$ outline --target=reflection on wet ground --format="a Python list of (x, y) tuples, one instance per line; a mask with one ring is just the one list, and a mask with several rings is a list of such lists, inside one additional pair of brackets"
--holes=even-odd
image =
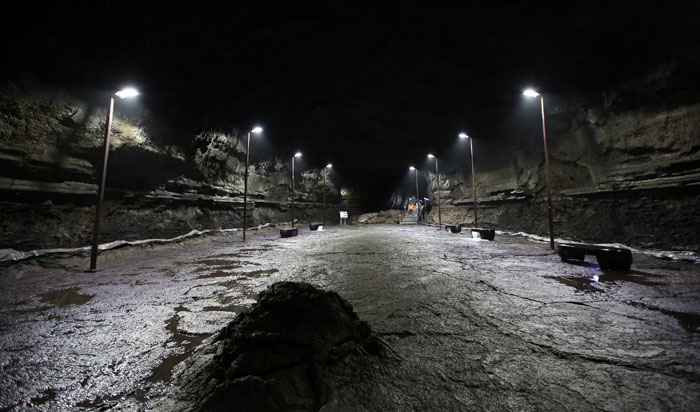
[(262, 276), (272, 274), (280, 271), (274, 268), (272, 269), (251, 271), (247, 272), (229, 272), (217, 271), (210, 273), (212, 274), (198, 276), (198, 279), (214, 278), (223, 277), (236, 276), (236, 279), (230, 281), (218, 283), (217, 284), (229, 287), (233, 287), (237, 285), (237, 281), (242, 280), (248, 278), (257, 278)]
[(231, 265), (238, 264), (238, 262), (234, 260), (218, 259), (207, 259), (196, 262), (191, 262), (197, 264), (201, 264), (211, 266), (226, 266)]
[[(205, 242), (139, 249), (114, 250), (100, 255), (100, 274), (77, 272), (74, 267), (86, 267), (90, 256), (0, 268), (0, 410), (147, 410), (154, 399), (164, 396), (176, 365), (191, 355), (201, 343), (249, 308), (268, 285), (279, 280), (306, 281), (341, 294), (404, 357), (383, 383), (404, 400), (423, 388), (444, 397), (443, 410), (516, 410), (516, 402), (537, 400), (541, 410), (564, 410), (556, 399), (582, 401), (576, 393), (547, 392), (547, 387), (523, 382), (564, 382), (561, 387), (573, 388), (590, 385), (597, 395), (574, 410), (624, 410), (609, 402), (639, 394), (637, 382), (669, 382), (669, 395), (657, 394), (659, 410), (671, 410), (678, 393), (697, 383), (696, 367), (683, 375), (668, 370), (668, 364), (697, 364), (695, 338), (700, 330), (700, 317), (692, 303), (700, 288), (700, 269), (685, 263), (636, 258), (631, 272), (601, 271), (595, 263), (565, 264), (546, 247), (517, 237), (500, 236), (493, 242), (479, 241), (427, 227), (376, 226), (336, 228), (280, 242), (278, 233), (252, 237), (248, 244)], [(595, 357), (575, 352), (594, 334), (597, 342)], [(612, 381), (624, 382), (626, 392), (604, 393)], [(401, 410), (427, 410), (416, 402)], [(637, 359), (638, 353), (658, 353), (662, 355)], [(431, 382), (434, 369), (445, 377)], [(504, 393), (523, 397), (497, 399)]]
[[(221, 277), (225, 277), (232, 276), (235, 274), (232, 272), (227, 272), (220, 270), (216, 270), (218, 271), (215, 271), (205, 275), (201, 275), (196, 278), (201, 279), (214, 278)], [(233, 268), (237, 268), (239, 267), (235, 267)], [(227, 268), (227, 270), (229, 269), (231, 268)]]
[[(630, 282), (636, 284), (650, 287), (663, 286), (668, 286), (670, 283), (662, 281), (669, 276), (664, 274), (642, 272), (637, 270), (632, 270), (628, 271), (597, 271), (589, 276), (578, 277), (576, 276), (544, 276), (544, 278), (551, 279), (565, 285), (570, 286), (583, 293), (601, 292), (605, 292), (606, 288), (604, 284), (620, 284), (623, 282)], [(683, 328), (692, 333), (696, 333), (700, 332), (700, 315), (691, 313), (674, 311), (649, 305), (639, 302), (630, 300), (625, 302), (626, 304), (662, 313), (675, 319)], [(698, 282), (682, 282), (681, 284), (688, 285), (697, 285)], [(591, 267), (586, 265), (578, 265), (582, 266)]]
[(277, 269), (269, 269), (267, 270), (259, 270), (247, 272), (237, 272), (236, 275), (239, 275), (244, 276), (250, 278), (256, 278), (265, 275), (273, 274), (274, 273), (279, 272), (279, 270)]
[(55, 399), (58, 393), (58, 391), (50, 388), (45, 390), (41, 396), (37, 397), (31, 399), (31, 402), (36, 405), (43, 405), (46, 403)]
[(584, 277), (576, 277), (554, 276), (544, 276), (544, 278), (551, 279), (568, 286), (574, 287), (577, 291), (582, 292), (601, 292), (604, 290), (600, 288), (595, 280), (594, 276)]
[(152, 371), (152, 375), (146, 380), (149, 382), (161, 381), (165, 382), (169, 381), (172, 376), (172, 372), (174, 367), (183, 360), (187, 358), (192, 352), (209, 334), (193, 335), (184, 333), (178, 329), (179, 318), (176, 314), (166, 322), (166, 328), (173, 336), (163, 345), (169, 347), (173, 344), (180, 348), (179, 352), (167, 357), (156, 367)]
[(70, 305), (81, 305), (93, 298), (93, 295), (83, 295), (78, 292), (78, 288), (68, 288), (70, 289), (65, 289), (47, 292), (39, 295), (41, 303), (49, 303), (59, 307), (69, 306)]
[(667, 285), (667, 283), (655, 280), (664, 278), (668, 275), (641, 272), (634, 270), (628, 271), (597, 271), (588, 276), (544, 276), (545, 278), (554, 280), (560, 283), (573, 287), (578, 291), (583, 292), (603, 292), (605, 289), (602, 284), (606, 283), (615, 284), (622, 282), (629, 282), (646, 286), (654, 286)]
[(639, 307), (649, 310), (659, 312), (672, 317), (685, 329), (689, 332), (694, 333), (700, 333), (700, 315), (691, 313), (673, 311), (645, 304), (640, 302), (630, 301), (628, 304), (632, 306)]

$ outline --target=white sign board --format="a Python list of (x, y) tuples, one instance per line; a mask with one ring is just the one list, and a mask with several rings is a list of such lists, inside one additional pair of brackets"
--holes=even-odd
[(347, 219), (348, 217), (348, 212), (346, 211), (340, 211), (340, 218), (344, 218)]

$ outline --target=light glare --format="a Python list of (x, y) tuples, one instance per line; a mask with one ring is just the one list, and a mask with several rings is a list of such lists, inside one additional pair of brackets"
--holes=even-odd
[(254, 133), (259, 133), (263, 131), (262, 127), (257, 126), (253, 128), (251, 132)]
[(410, 165), (409, 170), (415, 170), (415, 167), (411, 166)]
[(123, 89), (115, 93), (115, 95), (123, 99), (126, 98), (137, 96), (139, 95), (139, 92), (134, 88), (129, 87), (124, 89)]
[(462, 138), (469, 138), (469, 136), (465, 133), (461, 132), (463, 133), (459, 133), (459, 137)]
[(302, 156), (301, 152), (297, 152), (294, 156), (294, 157), (298, 157), (297, 158)]
[(540, 94), (533, 89), (529, 88), (530, 89), (526, 89), (523, 93), (524, 96), (529, 97), (538, 97), (539, 95)]
[(332, 168), (332, 164), (330, 163), (325, 167), (330, 168)]
[(429, 158), (433, 158), (436, 157), (432, 154), (428, 154), (427, 157)]

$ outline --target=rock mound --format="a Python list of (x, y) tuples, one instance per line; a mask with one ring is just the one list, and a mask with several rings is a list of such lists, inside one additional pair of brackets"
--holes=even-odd
[(399, 223), (401, 210), (385, 210), (383, 211), (366, 213), (358, 216), (355, 221), (361, 224), (376, 224)]
[(347, 375), (348, 364), (379, 353), (382, 348), (366, 322), (360, 320), (350, 304), (334, 292), (326, 292), (304, 283), (281, 282), (272, 285), (260, 295), (259, 301), (248, 312), (241, 315), (220, 332), (211, 344), (194, 354), (191, 360), (182, 367), (175, 391), (162, 406), (163, 410), (214, 411), (318, 411), (328, 398), (330, 389), (334, 386), (337, 365)]

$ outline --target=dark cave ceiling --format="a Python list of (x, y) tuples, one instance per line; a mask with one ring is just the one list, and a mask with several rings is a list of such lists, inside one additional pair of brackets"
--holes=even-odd
[(552, 5), (452, 2), (441, 5), (412, 1), (356, 2), (295, 2), (261, 1), (212, 6), (200, 2), (182, 6), (96, 1), (87, 3), (53, 3), (44, 9), (19, 11), (3, 29), (12, 61), (10, 73), (30, 71), (43, 79), (69, 85), (107, 89), (133, 83), (143, 91), (142, 99), (151, 111), (185, 129), (245, 127), (259, 122), (281, 154), (303, 149), (314, 166), (330, 161), (356, 179), (371, 179), (379, 171), (391, 176), (403, 175), (408, 164), (422, 159), (428, 151), (443, 151), (450, 147), (461, 129), (495, 146), (503, 141), (501, 124), (521, 103), (521, 89), (532, 85), (553, 95), (587, 93), (612, 86), (631, 77), (642, 75), (669, 61), (687, 58), (696, 52), (698, 6), (658, 7), (610, 3), (602, 9), (583, 2)]

